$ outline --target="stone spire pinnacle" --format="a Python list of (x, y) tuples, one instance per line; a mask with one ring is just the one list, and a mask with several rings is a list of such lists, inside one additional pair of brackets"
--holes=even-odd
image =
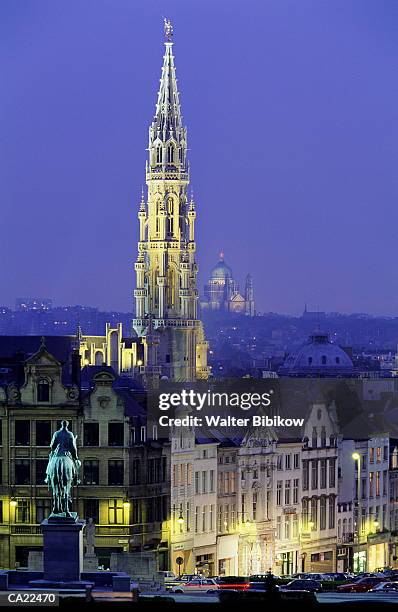
[(182, 119), (174, 60), (172, 49), (174, 43), (171, 41), (172, 33), (172, 28), (171, 23), (165, 21), (165, 35), (166, 37), (164, 58), (155, 115), (152, 124), (153, 133), (154, 137), (158, 136), (163, 140), (171, 136), (177, 139), (179, 132), (182, 128)]

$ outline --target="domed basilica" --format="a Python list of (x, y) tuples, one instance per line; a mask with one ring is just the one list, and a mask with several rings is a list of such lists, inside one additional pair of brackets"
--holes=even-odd
[(347, 353), (339, 346), (331, 342), (328, 334), (317, 328), (310, 336), (307, 342), (297, 351), (288, 355), (279, 373), (283, 375), (294, 376), (307, 376), (326, 377), (331, 376), (352, 377), (355, 372), (355, 368), (351, 359)]
[(255, 311), (253, 285), (251, 275), (247, 275), (245, 283), (245, 288), (244, 297), (239, 291), (239, 287), (233, 277), (232, 269), (226, 263), (224, 259), (224, 253), (221, 251), (218, 263), (213, 267), (210, 277), (204, 288), (204, 294), (200, 301), (200, 306), (203, 311), (218, 311), (231, 312), (237, 314), (244, 314), (248, 316), (255, 316)]

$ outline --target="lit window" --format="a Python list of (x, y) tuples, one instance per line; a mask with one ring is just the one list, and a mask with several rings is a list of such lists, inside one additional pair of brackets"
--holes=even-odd
[(37, 397), (39, 402), (49, 402), (50, 396), (49, 384), (48, 380), (44, 379), (40, 379), (38, 383), (37, 390)]

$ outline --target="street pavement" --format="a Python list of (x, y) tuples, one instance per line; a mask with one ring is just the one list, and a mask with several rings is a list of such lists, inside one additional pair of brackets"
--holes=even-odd
[[(319, 603), (332, 604), (336, 604), (345, 602), (360, 603), (384, 604), (389, 603), (394, 604), (398, 607), (398, 594), (388, 593), (348, 593), (326, 592), (327, 593), (316, 594)], [(158, 596), (166, 596), (174, 599), (176, 603), (186, 604), (191, 603), (214, 604), (219, 602), (217, 595), (204, 593), (176, 594), (168, 592), (158, 593), (141, 593), (139, 597), (148, 598), (152, 598)]]

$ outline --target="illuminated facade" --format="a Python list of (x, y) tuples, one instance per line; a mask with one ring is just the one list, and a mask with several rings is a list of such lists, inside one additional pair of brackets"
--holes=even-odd
[[(135, 399), (131, 388), (123, 386), (123, 379), (118, 379), (108, 367), (86, 367), (70, 376), (67, 364), (63, 365), (46, 347), (43, 341), (41, 347), (27, 359), (20, 354), (3, 362), (6, 380), (0, 380), (0, 568), (26, 567), (32, 562), (29, 553), (34, 553), (40, 558), (42, 547), (41, 522), (51, 513), (51, 498), (44, 481), (49, 452), (49, 444), (62, 419), (67, 419), (77, 439), (79, 457), (82, 463), (80, 477), (82, 482), (73, 494), (73, 508), (81, 518), (93, 519), (96, 526), (95, 551), (99, 566), (110, 567), (113, 553), (151, 553), (159, 569), (167, 569), (169, 563), (170, 467), (170, 452), (168, 443), (162, 445), (147, 434), (143, 411)], [(84, 379), (84, 391), (78, 384)]]
[(149, 155), (146, 166), (147, 201), (142, 197), (138, 212), (139, 226), (138, 256), (135, 263), (136, 279), (135, 299), (136, 305), (136, 317), (133, 322), (133, 327), (138, 337), (143, 339), (146, 349), (145, 361), (140, 370), (146, 379), (160, 375), (176, 381), (191, 381), (208, 376), (207, 357), (207, 347), (201, 322), (197, 315), (197, 300), (196, 277), (197, 273), (195, 231), (196, 209), (193, 197), (188, 198), (189, 168), (187, 157), (187, 131), (183, 124), (174, 62), (171, 24), (167, 21), (165, 29), (166, 38), (164, 59), (155, 115), (149, 130)]
[(252, 277), (248, 274), (245, 281), (245, 289), (244, 296), (240, 293), (238, 284), (233, 277), (232, 269), (226, 263), (224, 259), (224, 254), (222, 251), (219, 256), (219, 260), (212, 270), (208, 281), (204, 288), (204, 294), (200, 301), (200, 306), (202, 311), (219, 311), (230, 312), (236, 314), (243, 314), (249, 316), (255, 316), (255, 308), (253, 284)]

